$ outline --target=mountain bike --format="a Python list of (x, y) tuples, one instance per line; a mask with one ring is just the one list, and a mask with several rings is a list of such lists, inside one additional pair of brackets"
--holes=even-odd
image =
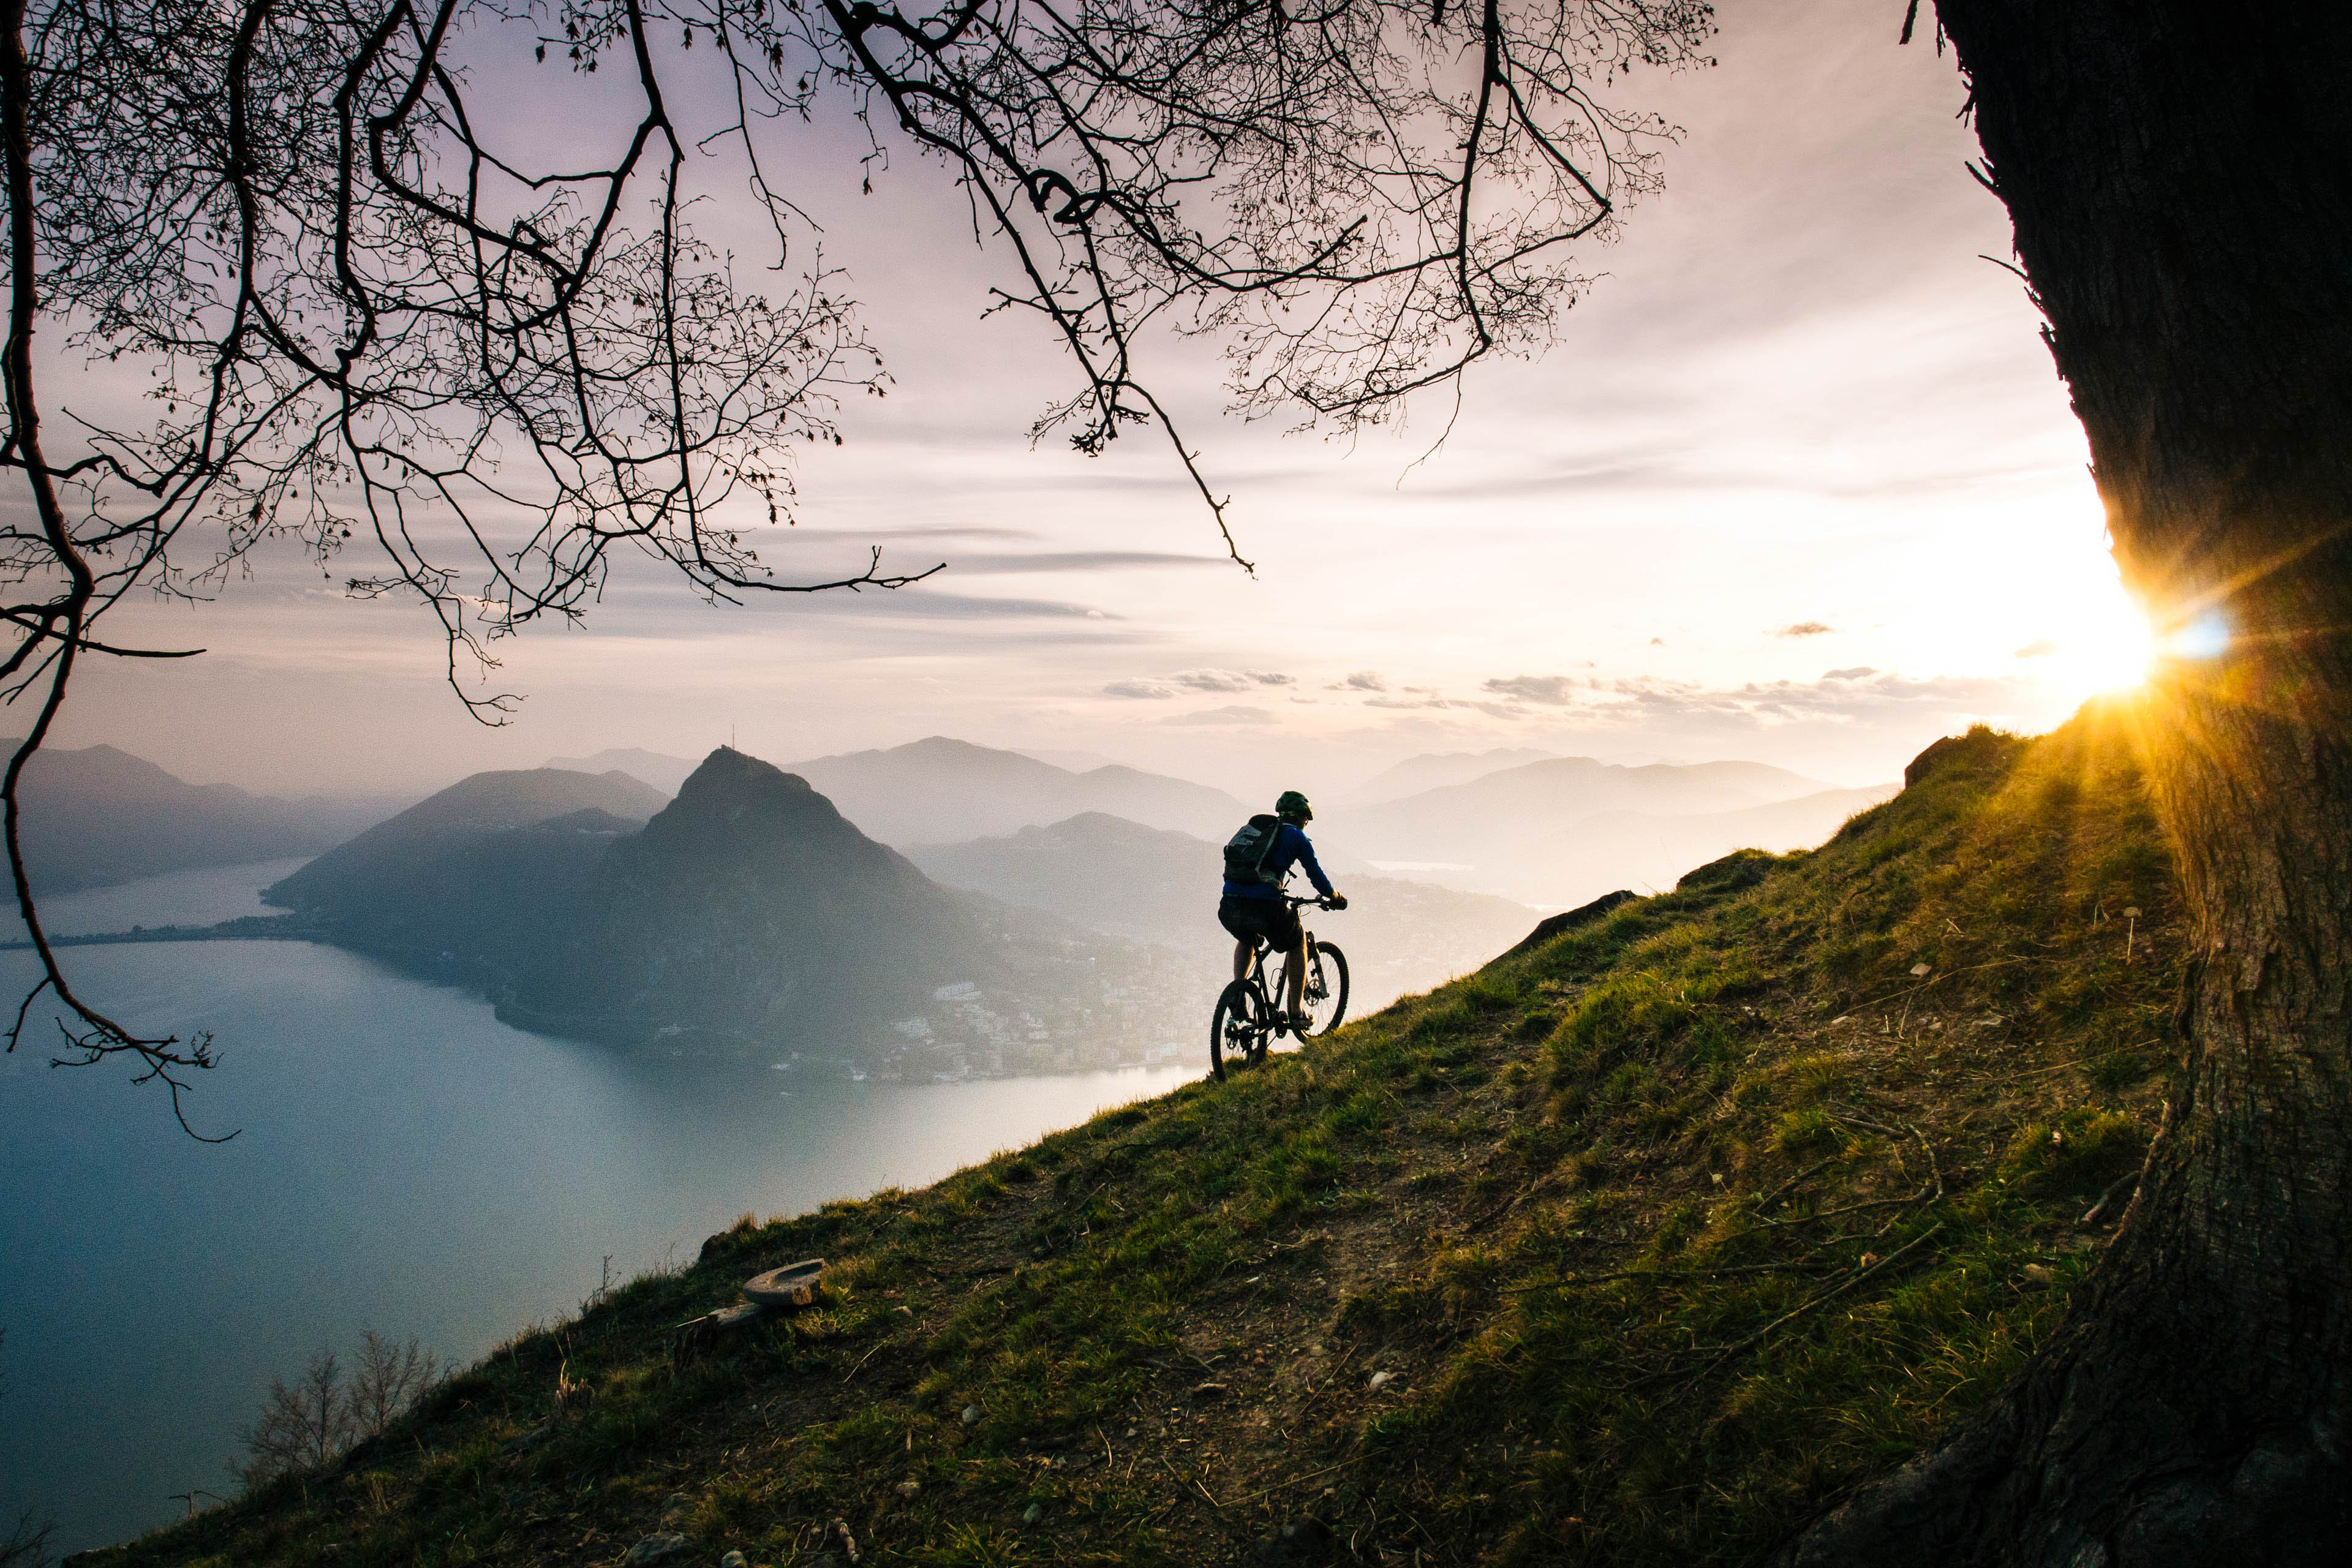
[[(1269, 987), (1264, 962), (1272, 946), (1261, 938), (1244, 977), (1230, 983), (1221, 994), (1213, 1015), (1210, 1047), (1213, 1077), (1225, 1079), (1229, 1067), (1255, 1066), (1262, 1062), (1273, 1038), (1290, 1033), (1302, 1039), (1326, 1034), (1343, 1022), (1349, 995), (1349, 975), (1345, 956), (1336, 945), (1318, 941), (1312, 931), (1306, 931), (1297, 960), (1306, 965), (1300, 1003), (1307, 1026), (1296, 1030), (1271, 999), (1287, 994), (1288, 964), (1293, 961), (1286, 955)], [(1285, 896), (1284, 901), (1294, 908), (1313, 904), (1328, 907), (1321, 899)]]

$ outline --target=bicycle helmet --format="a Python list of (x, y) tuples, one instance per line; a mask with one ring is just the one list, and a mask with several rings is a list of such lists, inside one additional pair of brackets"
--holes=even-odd
[(1297, 790), (1282, 792), (1276, 804), (1276, 815), (1283, 819), (1301, 822), (1311, 821), (1314, 814), (1306, 796)]

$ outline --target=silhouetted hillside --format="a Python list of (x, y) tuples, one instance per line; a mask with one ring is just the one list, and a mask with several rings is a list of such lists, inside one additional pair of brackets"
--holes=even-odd
[[(1094, 812), (1011, 835), (954, 845), (914, 847), (908, 853), (918, 867), (942, 882), (1061, 915), (1095, 929), (1197, 954), (1211, 968), (1229, 955), (1233, 942), (1215, 921), (1223, 861), (1218, 843)], [(1403, 992), (1428, 988), (1497, 956), (1533, 928), (1538, 911), (1509, 900), (1406, 880), (1349, 873), (1339, 882), (1351, 908), (1314, 916), (1314, 930), (1342, 946), (1351, 963), (1358, 1007), (1380, 1006)]]
[(308, 915), (335, 942), (450, 977), (489, 985), (539, 960), (548, 942), (567, 934), (572, 901), (612, 844), (636, 831), (664, 798), (639, 781), (620, 773), (592, 774), (544, 769), (476, 773), (320, 857), (263, 892), (264, 901)]
[(318, 807), (255, 795), (228, 785), (194, 786), (153, 764), (108, 744), (76, 750), (43, 749), (27, 764), (22, 788), (22, 840), (36, 894), (105, 886), (184, 868), (257, 861), (315, 852), (333, 841)]
[(894, 845), (948, 843), (1056, 822), (1084, 812), (1103, 812), (1141, 824), (1223, 839), (1253, 809), (1221, 790), (1115, 764), (1077, 773), (1017, 752), (990, 749), (943, 737), (933, 737), (898, 747), (823, 758), (790, 766), (870, 836)]

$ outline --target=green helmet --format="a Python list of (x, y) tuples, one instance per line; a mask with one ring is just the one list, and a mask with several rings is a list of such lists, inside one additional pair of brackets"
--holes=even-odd
[(1276, 804), (1276, 813), (1278, 817), (1304, 822), (1312, 820), (1313, 813), (1307, 797), (1297, 790), (1282, 792)]

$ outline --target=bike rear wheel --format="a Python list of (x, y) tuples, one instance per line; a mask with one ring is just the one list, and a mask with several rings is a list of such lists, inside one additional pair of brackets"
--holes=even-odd
[(1318, 1037), (1337, 1028), (1344, 1019), (1349, 999), (1349, 973), (1344, 954), (1337, 946), (1318, 941), (1306, 973), (1301, 1003), (1308, 1026), (1301, 1037)]
[(1210, 1044), (1212, 1075), (1219, 1080), (1226, 1079), (1228, 1071), (1262, 1061), (1273, 1021), (1270, 1007), (1261, 989), (1246, 981), (1234, 981), (1221, 994), (1213, 1016)]

